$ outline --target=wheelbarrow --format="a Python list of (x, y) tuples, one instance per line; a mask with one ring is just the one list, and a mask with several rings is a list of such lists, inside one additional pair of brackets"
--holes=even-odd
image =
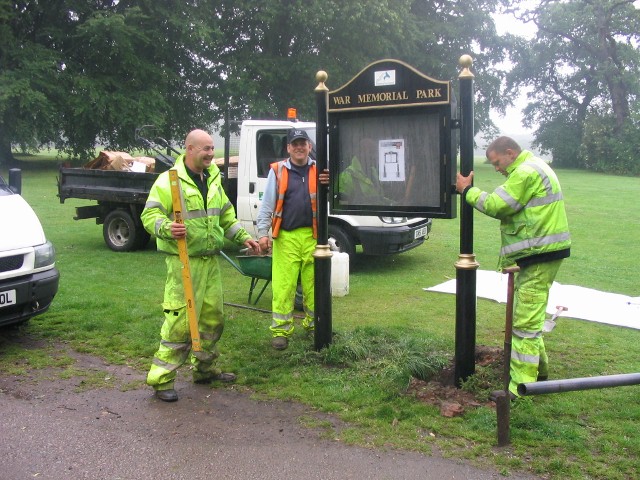
[[(251, 282), (248, 295), (248, 303), (256, 305), (267, 287), (271, 281), (272, 275), (272, 257), (269, 255), (241, 255), (235, 256), (235, 261), (222, 251), (220, 253), (237, 271), (243, 275), (251, 278)], [(254, 291), (261, 280), (265, 281), (253, 303), (252, 298)]]

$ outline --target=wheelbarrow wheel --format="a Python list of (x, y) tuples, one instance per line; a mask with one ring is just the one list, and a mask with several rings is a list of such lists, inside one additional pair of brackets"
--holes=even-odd
[(294, 306), (295, 309), (299, 311), (303, 311), (304, 310), (303, 299), (302, 287), (300, 283), (298, 283), (295, 295)]

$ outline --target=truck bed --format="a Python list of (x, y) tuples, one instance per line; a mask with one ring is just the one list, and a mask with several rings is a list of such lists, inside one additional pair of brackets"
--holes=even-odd
[(70, 198), (94, 200), (104, 202), (115, 202), (144, 204), (151, 188), (159, 173), (150, 173), (138, 172), (61, 167), (59, 171), (58, 184), (58, 195), (61, 203)]

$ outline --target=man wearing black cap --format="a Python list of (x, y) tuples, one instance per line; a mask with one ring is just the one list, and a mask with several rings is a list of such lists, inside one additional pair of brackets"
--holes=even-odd
[[(316, 162), (309, 157), (313, 145), (306, 131), (295, 127), (288, 132), (287, 141), (288, 159), (271, 164), (266, 187), (257, 219), (258, 236), (261, 249), (265, 253), (273, 246), (272, 281), (272, 323), (270, 328), (272, 335), (272, 347), (278, 350), (286, 350), (290, 338), (294, 331), (293, 316), (295, 294), (299, 276), (302, 284), (305, 316), (301, 325), (308, 331), (314, 331), (314, 260), (312, 255), (317, 244), (317, 177)], [(329, 176), (326, 170), (319, 177), (321, 183), (328, 184)], [(273, 242), (269, 238), (270, 228), (272, 232)]]

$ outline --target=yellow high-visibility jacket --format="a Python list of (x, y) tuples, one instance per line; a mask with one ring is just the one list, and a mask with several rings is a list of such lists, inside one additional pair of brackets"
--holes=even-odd
[[(187, 173), (183, 154), (177, 158), (173, 169), (178, 170), (183, 196), (183, 217), (187, 230), (187, 249), (190, 256), (204, 256), (216, 254), (222, 249), (225, 237), (241, 246), (250, 236), (236, 218), (235, 211), (221, 185), (221, 176), (218, 168), (214, 163), (209, 167), (207, 206), (205, 210), (202, 196), (197, 186)], [(151, 189), (141, 217), (142, 222), (146, 230), (157, 237), (157, 249), (170, 254), (178, 254), (177, 242), (171, 237), (170, 224), (174, 221), (169, 173), (164, 171), (157, 179)]]
[(536, 157), (525, 149), (507, 169), (507, 180), (492, 193), (484, 192), (476, 187), (469, 188), (466, 192), (467, 203), (486, 215), (499, 219), (501, 232), (500, 268), (511, 265), (524, 258), (553, 252), (568, 251), (571, 245), (571, 240), (562, 192), (557, 176), (547, 163)]

